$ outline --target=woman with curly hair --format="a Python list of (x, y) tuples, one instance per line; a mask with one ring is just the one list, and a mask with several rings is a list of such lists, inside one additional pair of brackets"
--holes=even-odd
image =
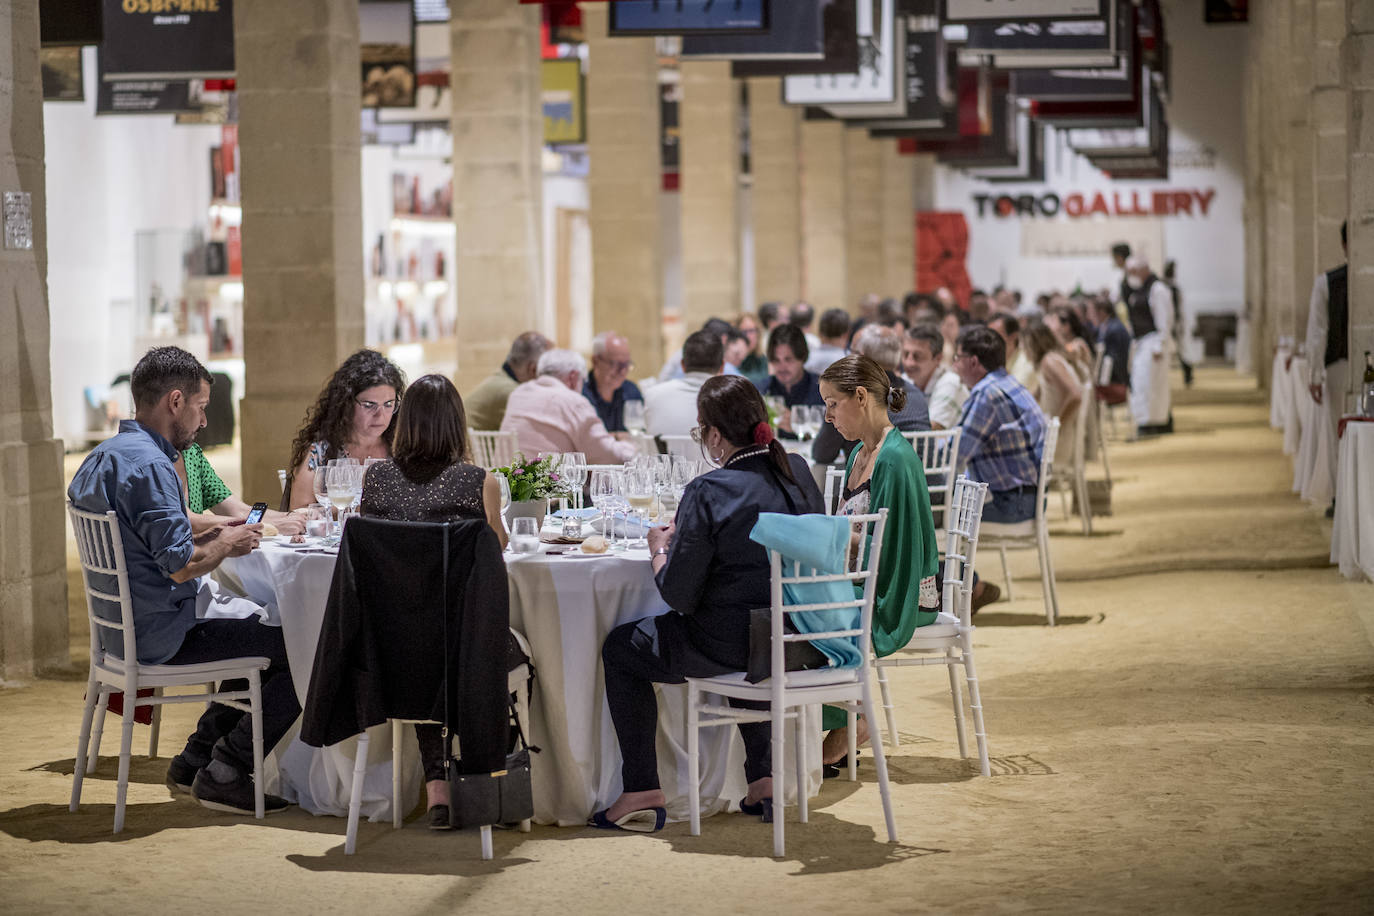
[(405, 384), (404, 376), (396, 366), (376, 350), (362, 349), (349, 356), (334, 373), (320, 394), (316, 404), (307, 411), (304, 424), (293, 441), (290, 466), (292, 470), (284, 494), (285, 509), (309, 506), (315, 500), (313, 488), (316, 469), (332, 459), (347, 457), (360, 460), (390, 457), (396, 412)]

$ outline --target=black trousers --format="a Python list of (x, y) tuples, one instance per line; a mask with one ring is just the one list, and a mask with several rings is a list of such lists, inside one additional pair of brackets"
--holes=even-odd
[[(289, 667), (281, 629), (260, 623), (257, 618), (204, 620), (188, 631), (178, 652), (169, 660), (168, 664), (191, 664), (237, 657), (263, 656), (270, 660), (269, 667), (261, 673), (264, 753), (270, 752), (294, 723), (301, 711)], [(251, 716), (239, 710), (213, 702), (202, 715), (183, 752), (183, 757), (191, 766), (204, 767), (212, 759), (219, 760), (248, 775), (253, 769)], [(222, 690), (247, 690), (248, 682), (244, 678), (223, 681)]]
[[(622, 756), (622, 782), (626, 793), (660, 789), (656, 752), (657, 703), (653, 683), (682, 684), (686, 677), (710, 677), (744, 670), (745, 665), (729, 666), (706, 656), (689, 641), (682, 616), (672, 613), (621, 625), (609, 633), (602, 649), (606, 695)], [(771, 723), (740, 723), (738, 727), (746, 749), (745, 772), (749, 783), (771, 775)], [(731, 705), (743, 708), (768, 709), (767, 703), (730, 699)]]

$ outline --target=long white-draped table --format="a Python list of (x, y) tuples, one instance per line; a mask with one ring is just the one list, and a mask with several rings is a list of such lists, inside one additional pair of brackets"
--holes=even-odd
[[(667, 612), (653, 580), (649, 555), (644, 549), (599, 556), (584, 556), (573, 546), (568, 553), (550, 554), (547, 547), (532, 555), (506, 554), (510, 591), (511, 626), (526, 635), (538, 674), (531, 704), (530, 741), (542, 750), (531, 758), (536, 822), (580, 826), (596, 808), (610, 803), (621, 791), (619, 751), (605, 698), (600, 651), (606, 635), (619, 624)], [(336, 558), (334, 553), (302, 550), (267, 541), (259, 550), (225, 564), (246, 595), (267, 608), (268, 622), (280, 623), (297, 692), (304, 705)], [(355, 738), (324, 749), (310, 748), (294, 737), (280, 756), (280, 792), (316, 814), (346, 814), (351, 785)], [(672, 820), (687, 818), (686, 686), (662, 685), (657, 743), (660, 775)], [(702, 814), (721, 812), (744, 796), (743, 747), (735, 728), (705, 729), (700, 745)], [(363, 793), (363, 815), (375, 820), (391, 818), (390, 732), (380, 730), (373, 738)], [(405, 742), (404, 798), (417, 798), (421, 776), (412, 735)], [(820, 784), (819, 734), (810, 736), (808, 794), (815, 794)]]
[(1332, 538), (1331, 559), (1345, 577), (1357, 579), (1363, 577), (1374, 580), (1374, 422), (1347, 418), (1339, 442)]

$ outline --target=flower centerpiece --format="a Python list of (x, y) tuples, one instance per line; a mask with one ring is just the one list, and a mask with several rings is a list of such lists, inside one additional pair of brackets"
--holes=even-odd
[(494, 472), (506, 478), (510, 492), (509, 519), (524, 516), (534, 517), (541, 529), (550, 498), (564, 497), (570, 494), (568, 487), (556, 469), (555, 456), (547, 455), (534, 461), (527, 461), (522, 453), (517, 452), (509, 466), (495, 468)]

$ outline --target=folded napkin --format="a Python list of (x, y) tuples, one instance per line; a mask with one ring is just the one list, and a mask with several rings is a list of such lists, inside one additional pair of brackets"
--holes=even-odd
[[(780, 513), (760, 513), (750, 536), (751, 540), (782, 555), (785, 576), (794, 562), (800, 563), (805, 574), (838, 574), (846, 571), (850, 532), (850, 525), (846, 517), (814, 514), (797, 516)], [(799, 605), (852, 601), (855, 597), (854, 585), (849, 580), (784, 586), (784, 605)], [(856, 608), (797, 612), (789, 615), (800, 633), (856, 629), (860, 626), (860, 610)], [(829, 658), (833, 667), (857, 667), (864, 661), (858, 650), (856, 637), (836, 637), (812, 641), (814, 646)]]

